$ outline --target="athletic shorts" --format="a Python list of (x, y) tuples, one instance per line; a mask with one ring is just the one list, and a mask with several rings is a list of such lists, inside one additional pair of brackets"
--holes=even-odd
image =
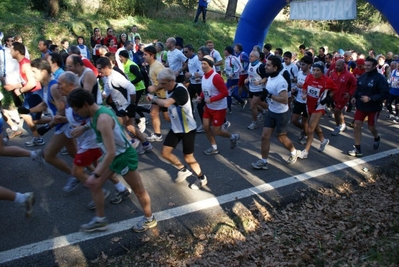
[(356, 120), (360, 121), (364, 121), (367, 116), (368, 118), (368, 125), (371, 126), (375, 126), (377, 122), (380, 112), (364, 112), (357, 109), (354, 116), (354, 118), (355, 122)]
[(294, 114), (298, 114), (301, 115), (301, 113), (303, 117), (308, 117), (307, 109), (306, 107), (306, 103), (302, 103), (297, 101), (294, 101), (294, 105), (292, 113)]
[(244, 80), (245, 82), (245, 78), (246, 79), (248, 78), (248, 74), (243, 74), (245, 75), (239, 75), (238, 87), (239, 86), (244, 86), (245, 84)]
[(89, 166), (94, 163), (95, 163), (100, 159), (103, 154), (101, 149), (99, 148), (95, 148), (97, 149), (90, 149), (82, 153), (76, 155), (73, 162), (75, 166), (84, 167)]
[[(28, 109), (32, 108), (38, 105), (43, 101), (42, 96), (42, 90), (37, 90), (39, 91), (24, 93), (24, 99), (23, 106)], [(35, 113), (30, 113), (31, 116), (34, 121), (40, 120), (42, 115), (42, 112), (37, 112)]]
[(116, 156), (110, 166), (110, 169), (114, 172), (123, 176), (127, 174), (129, 171), (133, 171), (137, 170), (138, 166), (138, 155), (135, 149), (130, 146), (125, 152)]
[(269, 110), (266, 114), (264, 120), (264, 127), (268, 128), (272, 128), (275, 129), (277, 135), (284, 133), (287, 133), (289, 121), (290, 121), (290, 112), (289, 110), (283, 113), (276, 113), (272, 112)]
[(342, 99), (339, 101), (334, 101), (334, 108), (339, 110), (343, 110), (346, 106), (348, 104), (349, 98), (348, 100), (346, 99), (342, 100)]
[(257, 92), (253, 92), (249, 91), (249, 95), (248, 93), (249, 98), (253, 98), (253, 96), (257, 97), (261, 97), (262, 95), (262, 91)]
[(124, 117), (126, 116), (130, 118), (135, 118), (136, 110), (136, 105), (132, 104), (131, 104), (124, 110), (122, 109), (117, 111), (116, 114), (119, 117)]
[(166, 146), (176, 148), (176, 147), (181, 140), (182, 142), (183, 150), (183, 154), (186, 155), (194, 153), (195, 141), (196, 129), (193, 130), (187, 133), (174, 133), (171, 129), (168, 133), (164, 141), (163, 145)]
[(215, 110), (209, 109), (206, 105), (204, 108), (203, 119), (208, 119), (210, 120), (212, 125), (216, 127), (219, 126), (220, 126), (224, 123), (226, 116), (226, 109), (219, 110)]
[(226, 85), (228, 89), (229, 95), (230, 97), (234, 91), (235, 91), (239, 81), (239, 79), (227, 79)]
[(202, 90), (202, 86), (199, 82), (199, 84), (194, 84), (190, 83), (187, 89), (189, 92), (190, 98), (191, 100), (195, 97), (196, 93), (198, 96), (201, 94)]
[(325, 107), (322, 108), (318, 106), (308, 106), (307, 104), (306, 109), (307, 107), (307, 112), (309, 117), (312, 115), (310, 114), (317, 113), (322, 113), (323, 116), (325, 113)]

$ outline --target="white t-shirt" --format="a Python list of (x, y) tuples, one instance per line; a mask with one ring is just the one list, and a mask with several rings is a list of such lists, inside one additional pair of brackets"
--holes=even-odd
[[(287, 82), (284, 77), (280, 74), (275, 77), (269, 77), (266, 86), (266, 88), (270, 94), (277, 96), (280, 92), (284, 91), (288, 91), (288, 86)], [(269, 110), (275, 113), (283, 113), (289, 110), (288, 104), (284, 104), (271, 99), (272, 98), (267, 98), (267, 101), (269, 106)]]
[[(301, 84), (303, 85), (308, 74), (304, 74), (303, 71), (299, 71), (298, 73), (297, 80), (297, 84)], [(296, 101), (300, 103), (306, 103), (306, 97), (304, 100), (302, 97), (302, 88), (300, 88), (296, 87), (297, 92), (298, 92), (296, 97)]]
[[(191, 74), (190, 81), (191, 84), (200, 84), (203, 75), (203, 71), (201, 66), (201, 62), (199, 60), (197, 55), (192, 56), (194, 57), (188, 59), (188, 72)], [(199, 73), (199, 78), (196, 79), (195, 77), (195, 73)]]
[(286, 65), (285, 61), (284, 63), (283, 61), (283, 68), (289, 72), (291, 83), (291, 87), (292, 89), (295, 85), (296, 84), (292, 81), (298, 76), (298, 66), (297, 68), (296, 64), (291, 63), (290, 65)]
[[(216, 63), (222, 60), (223, 60), (223, 59), (220, 54), (217, 50), (213, 49), (210, 53), (210, 55), (214, 58), (214, 62)], [(221, 71), (221, 66), (215, 66), (215, 68), (217, 72)]]
[(136, 94), (135, 86), (127, 79), (123, 75), (116, 71), (112, 70), (111, 74), (107, 77), (103, 77), (104, 87), (104, 91), (107, 97), (111, 95), (112, 99), (116, 106), (118, 110), (122, 110), (127, 108), (131, 104), (131, 100), (130, 95)]
[(180, 50), (176, 49), (172, 50), (174, 51), (168, 51), (167, 54), (167, 61), (169, 65), (169, 68), (173, 70), (175, 72), (180, 70), (185, 62), (186, 62), (187, 58)]

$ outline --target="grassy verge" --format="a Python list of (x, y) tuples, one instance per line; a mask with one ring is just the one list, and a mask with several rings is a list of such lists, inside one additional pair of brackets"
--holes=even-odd
[[(168, 36), (182, 36), (186, 43), (190, 43), (197, 47), (202, 46), (208, 38), (214, 40), (217, 49), (222, 52), (226, 45), (232, 44), (237, 24), (234, 20), (226, 21), (220, 15), (210, 14), (207, 24), (192, 24), (194, 13), (175, 6), (170, 9), (160, 11), (151, 18), (137, 16), (133, 17), (129, 16), (115, 20), (102, 17), (95, 15), (62, 13), (57, 20), (44, 18), (40, 13), (33, 11), (19, 2), (8, 0), (4, 0), (0, 7), (0, 15), (2, 19), (0, 23), (0, 28), (5, 34), (22, 35), (26, 44), (34, 57), (40, 56), (37, 50), (37, 41), (43, 38), (52, 40), (58, 45), (63, 38), (69, 39), (73, 44), (78, 35), (84, 35), (88, 41), (94, 27), (99, 27), (104, 32), (107, 27), (114, 27), (117, 33), (127, 32), (132, 24), (137, 24), (144, 42), (148, 43), (156, 39), (164, 42)], [(271, 26), (266, 41), (272, 43), (274, 47), (281, 47), (285, 50), (297, 51), (298, 46), (303, 43), (307, 46), (317, 47), (322, 46), (328, 46), (331, 52), (340, 48), (345, 49), (353, 48), (358, 51), (365, 52), (372, 47), (378, 52), (385, 53), (389, 51), (399, 52), (399, 45), (396, 35), (374, 32), (367, 32), (361, 35), (353, 34), (329, 32), (316, 28), (312, 28), (313, 24), (309, 22), (287, 21), (275, 21)]]

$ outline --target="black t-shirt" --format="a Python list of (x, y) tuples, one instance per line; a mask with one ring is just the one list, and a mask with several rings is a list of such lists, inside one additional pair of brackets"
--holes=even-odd
[(188, 100), (189, 102), (189, 95), (187, 89), (186, 89), (183, 87), (176, 84), (175, 88), (173, 89), (172, 94), (170, 97), (171, 98), (175, 100), (174, 106), (182, 106), (187, 103)]

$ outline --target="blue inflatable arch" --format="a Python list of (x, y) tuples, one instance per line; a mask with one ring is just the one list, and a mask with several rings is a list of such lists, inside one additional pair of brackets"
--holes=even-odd
[[(287, 2), (286, 0), (249, 0), (243, 12), (238, 25), (235, 36), (234, 43), (241, 43), (248, 53), (254, 45), (259, 45), (263, 48), (263, 43), (268, 31), (268, 29), (274, 19), (282, 9), (286, 6)], [(399, 33), (399, 18), (398, 14), (399, 6), (399, 0), (368, 0), (369, 3), (373, 5), (376, 9), (384, 15), (397, 33)]]

